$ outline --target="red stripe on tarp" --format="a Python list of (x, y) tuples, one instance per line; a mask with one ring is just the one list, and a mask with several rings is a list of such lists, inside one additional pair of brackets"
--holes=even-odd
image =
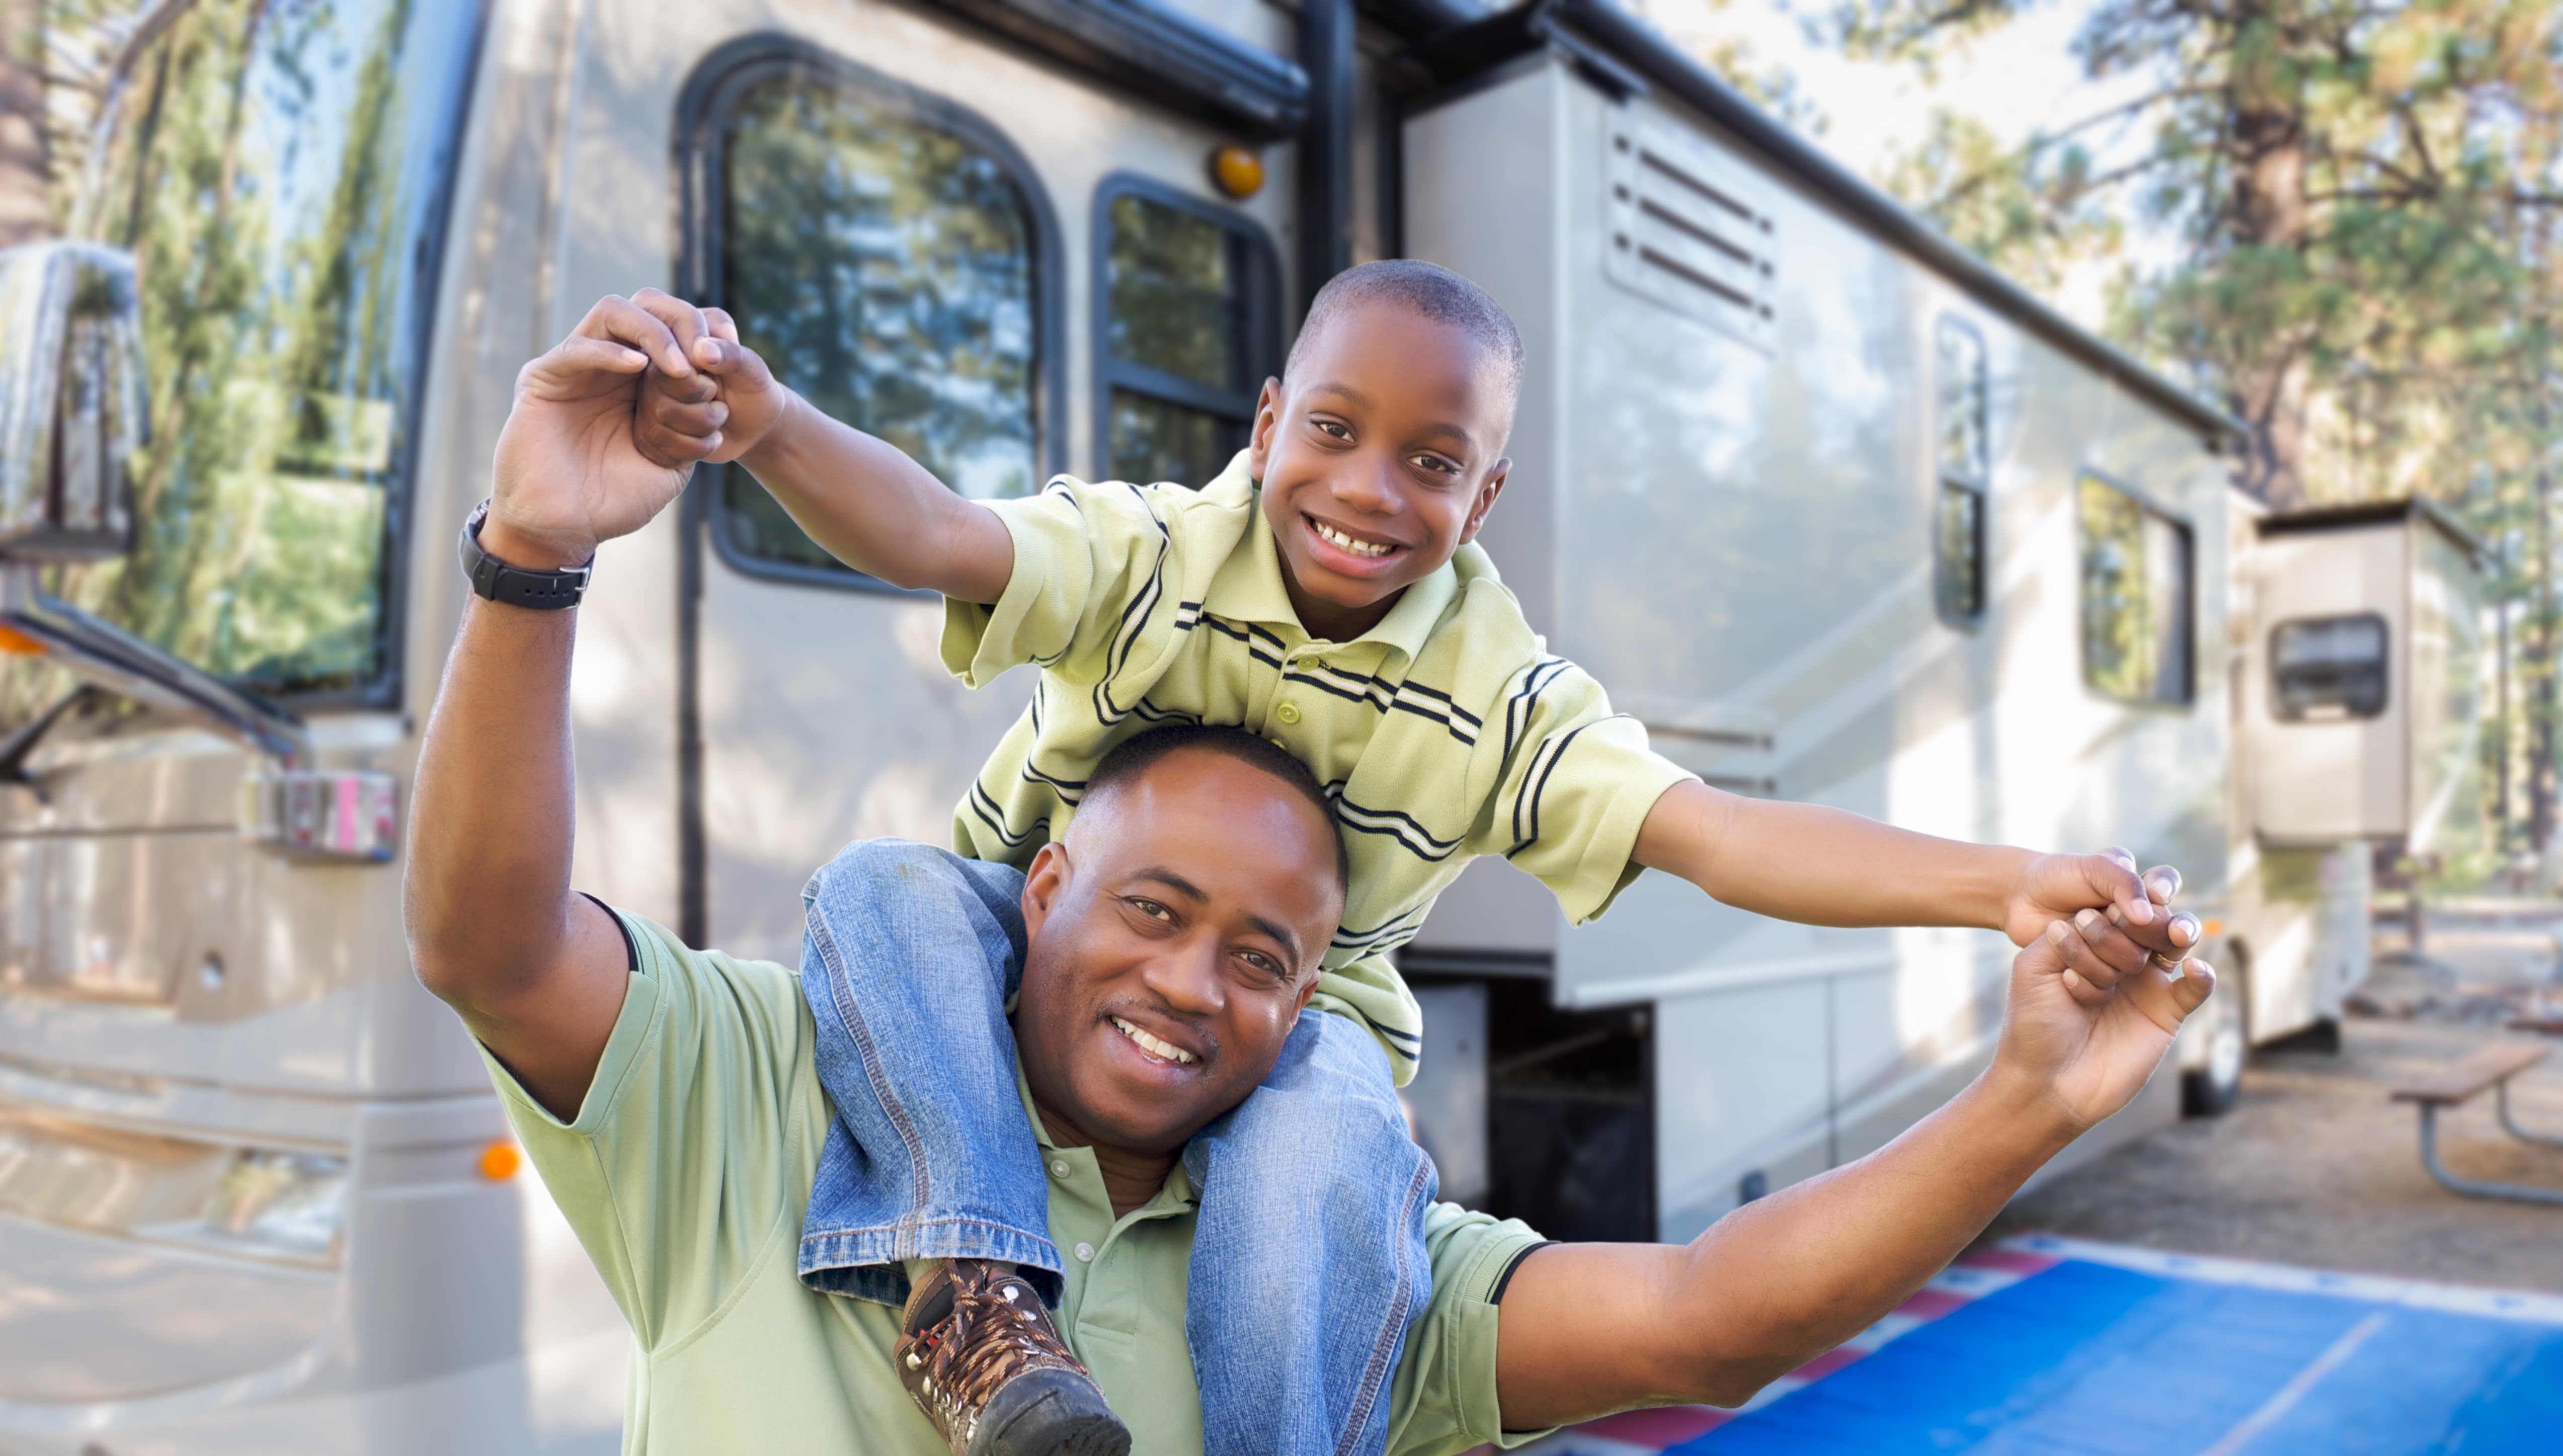
[(1575, 1428), (1599, 1437), (1660, 1449), (1695, 1438), (1733, 1418), (1733, 1412), (1708, 1406), (1671, 1406), (1622, 1412)]
[(1974, 1296), (1943, 1290), (1925, 1288), (1901, 1304), (1894, 1313), (1921, 1321), (1935, 1320), (1974, 1301)]
[(1837, 1348), (1805, 1363), (1790, 1373), (1794, 1378), (1811, 1382), (1836, 1371), (1863, 1357), (1869, 1351), (1847, 1348)]

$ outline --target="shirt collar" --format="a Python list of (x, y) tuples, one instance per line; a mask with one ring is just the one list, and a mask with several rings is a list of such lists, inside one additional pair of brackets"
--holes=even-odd
[[(1270, 523), (1261, 508), (1260, 489), (1248, 475), (1248, 455), (1241, 451), (1205, 492), (1225, 490), (1243, 493), (1250, 519), (1247, 536), (1221, 566), (1204, 598), (1203, 612), (1229, 620), (1257, 622), (1285, 630), (1285, 641), (1308, 640), (1289, 600)], [(1348, 646), (1375, 644), (1400, 652), (1409, 662), (1419, 655), (1459, 590), (1458, 571), (1448, 561), (1432, 573), (1407, 587), (1387, 616)]]
[(1075, 1156), (1084, 1177), (1090, 1180), (1091, 1201), (1116, 1228), (1123, 1221), (1170, 1216), (1191, 1211), (1196, 1201), (1188, 1170), (1179, 1156), (1174, 1162), (1163, 1184), (1152, 1198), (1119, 1221), (1110, 1218), (1109, 1203), (1091, 1147), (1061, 1148), (1052, 1138), (1034, 1100), (1018, 1056), (1016, 1068), (1017, 1088), (1022, 1107), (1046, 1161), (1055, 1153)]

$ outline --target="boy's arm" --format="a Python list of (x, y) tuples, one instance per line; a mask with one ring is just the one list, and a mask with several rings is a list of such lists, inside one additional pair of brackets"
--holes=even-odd
[(1528, 1255), (1510, 1281), (1498, 1309), (1497, 1391), (1503, 1428), (1526, 1431), (1637, 1406), (1700, 1402), (1730, 1406), (1889, 1313), (1966, 1246), (2034, 1170), (2085, 1129), (2124, 1106), (2148, 1080), (2182, 1022), (2212, 991), (2213, 971), (2193, 960), (2169, 972), (2150, 963), (2122, 977), (2104, 971), (2077, 986), (2066, 968), (2098, 958), (2064, 923), (2054, 924), (2015, 958), (2005, 1030), (1993, 1065), (1958, 1097), (1875, 1153), (1730, 1212), (1688, 1245), (1552, 1245)]
[(894, 585), (931, 590), (968, 603), (995, 604), (1007, 585), (1013, 566), (1013, 539), (995, 512), (952, 491), (896, 447), (831, 419), (774, 378), (759, 357), (740, 343), (735, 323), (723, 310), (697, 308), (656, 290), (643, 290), (633, 301), (666, 323), (685, 353), (676, 366), (651, 369), (634, 432), (643, 454), (662, 461), (737, 462), (752, 473), (811, 538), (846, 564)]
[(1664, 792), (1643, 821), (1632, 858), (1641, 865), (1684, 878), (1721, 903), (1778, 919), (1827, 926), (1960, 926), (1999, 930), (2024, 945), (2053, 922), (2071, 918), (2101, 946), (2120, 932), (2150, 952), (2176, 955), (2194, 946), (2200, 933), (2194, 919), (2162, 910), (2180, 885), (2177, 870), (2161, 866), (2139, 878), (2131, 856), (2119, 849), (2092, 855), (2042, 855), (2018, 848), (1970, 844), (1898, 829), (1846, 811), (1815, 805), (1747, 798), (1686, 779)]

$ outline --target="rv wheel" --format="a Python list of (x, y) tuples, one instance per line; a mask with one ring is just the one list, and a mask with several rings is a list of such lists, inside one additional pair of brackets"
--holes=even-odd
[(2183, 1112), (2189, 1117), (2215, 1117), (2228, 1112), (2238, 1099), (2250, 1048), (2247, 1002), (2243, 975), (2229, 974), (2207, 1003), (2206, 1011), (2214, 1018), (2207, 1031), (2208, 1047), (2204, 1066), (2183, 1073)]

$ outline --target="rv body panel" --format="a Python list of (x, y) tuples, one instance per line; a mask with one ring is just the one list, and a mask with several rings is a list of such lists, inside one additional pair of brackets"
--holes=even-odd
[[(2228, 714), (2223, 654), (2192, 663), (2182, 700), (2129, 706), (2083, 684), (2078, 493), (2096, 477), (2186, 533), (2195, 641), (2225, 637), (2224, 474), (2199, 434), (1961, 294), (1715, 126), (1655, 99), (1614, 100), (1562, 62), (1540, 58), (1408, 121), (1408, 249), (1486, 285), (1521, 325), (1529, 358), (1505, 498), (1484, 538), (1551, 649), (1593, 671), (1666, 754), (1725, 789), (1835, 805), (1927, 833), (2065, 847), (2123, 844), (2213, 892), (2225, 878)], [(1409, 957), (1438, 969), (1546, 956), (1560, 1007), (1656, 1006), (1658, 1216), (1663, 1237), (1687, 1237), (1746, 1195), (1871, 1151), (1962, 1085), (1991, 1057), (2012, 947), (1991, 932), (1837, 930), (1784, 924), (1715, 904), (1668, 876), (1644, 876), (1594, 925), (1568, 930), (1545, 895), (1506, 868), (1475, 865), (1444, 899)], [(1946, 318), (1983, 339), (1989, 385), (1988, 600), (1978, 620), (1951, 625), (1934, 610), (1934, 327)], [(1692, 197), (1714, 193), (1760, 281), (1678, 293), (1700, 270), (1648, 230)], [(1631, 250), (1656, 272), (1632, 287)], [(1469, 185), (1502, 170), (1504, 190)]]

